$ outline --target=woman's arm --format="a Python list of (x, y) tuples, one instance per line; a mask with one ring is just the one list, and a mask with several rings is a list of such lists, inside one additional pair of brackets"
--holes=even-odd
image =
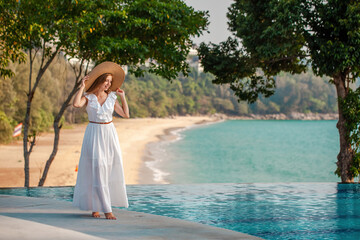
[(85, 81), (88, 80), (88, 76), (85, 76), (82, 80), (82, 82), (79, 90), (75, 96), (74, 98), (73, 105), (76, 108), (80, 108), (84, 106), (87, 102), (87, 101), (86, 97), (82, 96), (85, 88)]
[(115, 101), (115, 107), (114, 105), (115, 112), (119, 114), (122, 117), (126, 118), (130, 118), (128, 105), (125, 96), (125, 92), (119, 88), (116, 90), (116, 94), (121, 97), (120, 98), (122, 103), (122, 107), (118, 101)]

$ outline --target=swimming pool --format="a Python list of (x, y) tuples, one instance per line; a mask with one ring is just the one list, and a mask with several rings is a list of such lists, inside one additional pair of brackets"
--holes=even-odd
[[(314, 183), (291, 183), (263, 184), (257, 183), (255, 184), (200, 184), (148, 185), (127, 185), (130, 206), (128, 210), (137, 211), (177, 218), (229, 229), (268, 239), (360, 239), (360, 184)], [(26, 189), (22, 188), (6, 189), (0, 189), (0, 194), (6, 194), (50, 198), (71, 201), (74, 187), (57, 187), (55, 188), (34, 188)]]

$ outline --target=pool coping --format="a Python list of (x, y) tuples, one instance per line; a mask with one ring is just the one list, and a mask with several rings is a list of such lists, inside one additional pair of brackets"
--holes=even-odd
[(89, 212), (81, 211), (73, 207), (71, 203), (63, 201), (43, 198), (17, 196), (9, 195), (0, 195), (0, 230), (2, 233), (1, 239), (106, 239), (140, 239), (144, 240), (173, 239), (195, 239), (199, 240), (204, 239), (229, 239), (253, 240), (261, 238), (230, 230), (163, 216), (156, 215), (119, 209), (113, 209), (113, 213), (117, 218), (117, 220), (106, 220), (103, 216), (99, 219), (92, 218)]

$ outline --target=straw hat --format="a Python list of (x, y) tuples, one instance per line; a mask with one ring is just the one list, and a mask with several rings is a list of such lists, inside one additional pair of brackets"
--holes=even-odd
[(110, 73), (113, 75), (112, 84), (110, 88), (111, 91), (116, 91), (117, 88), (120, 88), (125, 78), (125, 73), (121, 66), (113, 62), (111, 62), (107, 61), (100, 64), (95, 67), (88, 75), (88, 79), (85, 83), (85, 90), (86, 92), (98, 77), (105, 73)]

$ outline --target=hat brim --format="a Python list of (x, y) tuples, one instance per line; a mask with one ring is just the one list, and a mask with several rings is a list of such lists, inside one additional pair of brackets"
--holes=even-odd
[(125, 77), (125, 73), (121, 66), (113, 62), (111, 62), (107, 61), (100, 64), (95, 67), (88, 75), (88, 79), (85, 83), (85, 90), (86, 92), (98, 77), (105, 73), (111, 73), (113, 77), (112, 82), (110, 89), (112, 91), (116, 91), (116, 89), (120, 88), (124, 81)]

